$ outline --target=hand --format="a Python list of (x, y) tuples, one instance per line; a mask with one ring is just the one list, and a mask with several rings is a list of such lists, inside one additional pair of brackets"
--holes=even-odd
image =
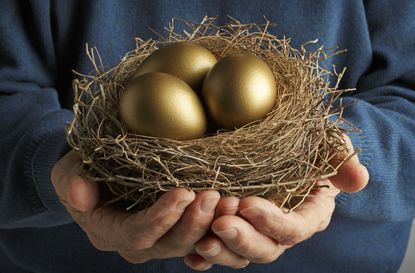
[(116, 251), (125, 259), (132, 263), (141, 263), (156, 258), (182, 257), (192, 251), (196, 242), (200, 240), (210, 228), (214, 217), (215, 209), (220, 197), (217, 191), (205, 191), (196, 194), (186, 189), (176, 189), (162, 195), (160, 199), (150, 207), (136, 213), (121, 211), (108, 207), (99, 206), (99, 188), (97, 184), (87, 181), (79, 175), (82, 160), (76, 151), (72, 151), (55, 164), (51, 174), (51, 179), (59, 198), (73, 218), (86, 233), (94, 247), (102, 251)]
[[(213, 235), (206, 236), (196, 244), (196, 254), (190, 254), (185, 257), (185, 264), (196, 270), (205, 270), (216, 264), (237, 268), (245, 267), (249, 262), (262, 263), (269, 263), (275, 261), (286, 249), (307, 239), (317, 232), (322, 231), (329, 225), (335, 206), (335, 197), (340, 191), (353, 192), (359, 191), (365, 187), (368, 182), (369, 176), (366, 168), (360, 164), (356, 154), (340, 167), (337, 175), (325, 180), (319, 181), (317, 185), (328, 185), (329, 188), (320, 187), (313, 191), (299, 207), (290, 213), (285, 213), (271, 202), (259, 197), (247, 197), (240, 200), (236, 198), (222, 198), (217, 207), (219, 217), (212, 224)], [(335, 160), (342, 160), (348, 156), (347, 152), (337, 153)], [(346, 142), (350, 151), (354, 150), (349, 138), (344, 136)], [(241, 217), (236, 216), (237, 211)]]

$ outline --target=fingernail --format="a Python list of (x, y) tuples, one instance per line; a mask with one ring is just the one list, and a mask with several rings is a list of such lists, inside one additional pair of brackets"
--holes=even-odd
[(177, 204), (176, 208), (179, 210), (185, 210), (186, 208), (193, 200), (184, 200), (186, 201), (182, 201)]
[(260, 208), (256, 206), (251, 206), (253, 207), (249, 207), (240, 211), (241, 214), (246, 217), (254, 217), (260, 215), (262, 212)]
[(201, 203), (200, 207), (202, 211), (206, 213), (210, 213), (213, 212), (216, 207), (217, 203), (217, 197), (215, 196), (208, 196), (204, 197)]
[(250, 261), (247, 261), (238, 268), (241, 269), (247, 267), (250, 263)]
[(203, 256), (212, 257), (216, 256), (221, 252), (221, 248), (219, 244), (216, 244), (215, 246), (207, 250), (202, 251), (201, 249), (200, 252)]
[(218, 236), (224, 239), (233, 239), (237, 237), (237, 230), (234, 228), (231, 228), (220, 231), (214, 231)]

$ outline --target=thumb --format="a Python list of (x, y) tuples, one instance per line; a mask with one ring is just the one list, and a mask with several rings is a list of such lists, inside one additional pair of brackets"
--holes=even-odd
[(91, 211), (98, 206), (99, 200), (99, 189), (98, 185), (94, 182), (88, 181), (79, 175), (75, 175), (68, 178), (67, 191), (67, 201), (68, 205), (79, 211), (84, 212)]
[(348, 152), (344, 151), (338, 153), (333, 160), (334, 165), (338, 164), (340, 161), (347, 160), (339, 167), (338, 172), (335, 176), (329, 178), (331, 182), (332, 182), (334, 186), (342, 191), (347, 192), (357, 192), (363, 189), (367, 185), (369, 178), (369, 174), (367, 168), (360, 163), (357, 154), (350, 156), (354, 151), (354, 149), (350, 139), (346, 134), (343, 137), (346, 143), (347, 148)]
[(72, 150), (56, 163), (51, 172), (51, 180), (57, 194), (64, 205), (83, 212), (93, 210), (98, 205), (99, 199), (99, 188), (97, 184), (89, 181), (79, 175), (81, 169), (82, 159), (76, 151)]

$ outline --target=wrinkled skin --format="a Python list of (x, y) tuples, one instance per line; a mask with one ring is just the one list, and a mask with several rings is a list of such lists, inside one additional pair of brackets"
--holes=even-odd
[[(367, 169), (360, 163), (356, 155), (340, 167), (337, 175), (318, 182), (319, 185), (329, 185), (317, 189), (297, 208), (292, 212), (287, 214), (270, 202), (260, 197), (248, 197), (240, 199), (233, 197), (221, 197), (217, 191), (207, 191), (195, 193), (186, 189), (176, 189), (166, 193), (149, 208), (133, 213), (100, 206), (99, 188), (97, 184), (87, 181), (79, 175), (82, 160), (76, 151), (71, 151), (56, 163), (51, 174), (52, 183), (61, 201), (73, 218), (85, 232), (96, 249), (103, 251), (116, 251), (126, 260), (132, 263), (142, 263), (152, 259), (183, 257), (187, 265), (196, 270), (208, 270), (214, 263), (234, 268), (241, 268), (251, 263), (269, 263), (275, 261), (286, 249), (307, 239), (317, 232), (323, 231), (329, 224), (335, 207), (335, 197), (340, 191), (355, 192), (362, 190), (368, 182), (369, 177)], [(349, 155), (345, 152), (337, 154), (335, 160), (342, 160)], [(352, 152), (353, 148), (349, 137), (343, 136)]]

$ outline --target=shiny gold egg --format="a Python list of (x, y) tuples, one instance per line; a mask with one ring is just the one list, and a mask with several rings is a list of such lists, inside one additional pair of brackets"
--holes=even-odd
[(135, 77), (150, 72), (164, 72), (176, 76), (188, 84), (191, 88), (197, 92), (201, 89), (204, 78), (208, 72), (217, 61), (215, 56), (207, 49), (199, 45), (188, 42), (177, 42), (165, 46), (155, 51), (145, 59), (135, 72)]
[(233, 54), (225, 57), (219, 61), (209, 72), (205, 78), (202, 90), (202, 95), (213, 120), (225, 128), (230, 129), (242, 126), (250, 122), (262, 119), (272, 110), (275, 104), (277, 95), (276, 88), (276, 84), (273, 73), (268, 65), (258, 57), (250, 54)]
[(178, 78), (168, 74), (155, 72), (156, 73), (147, 73), (133, 79), (126, 87), (120, 98), (120, 115), (130, 132), (139, 134), (157, 137), (181, 140), (198, 138), (204, 135), (206, 128), (206, 119), (200, 99), (192, 89), (184, 82)]

